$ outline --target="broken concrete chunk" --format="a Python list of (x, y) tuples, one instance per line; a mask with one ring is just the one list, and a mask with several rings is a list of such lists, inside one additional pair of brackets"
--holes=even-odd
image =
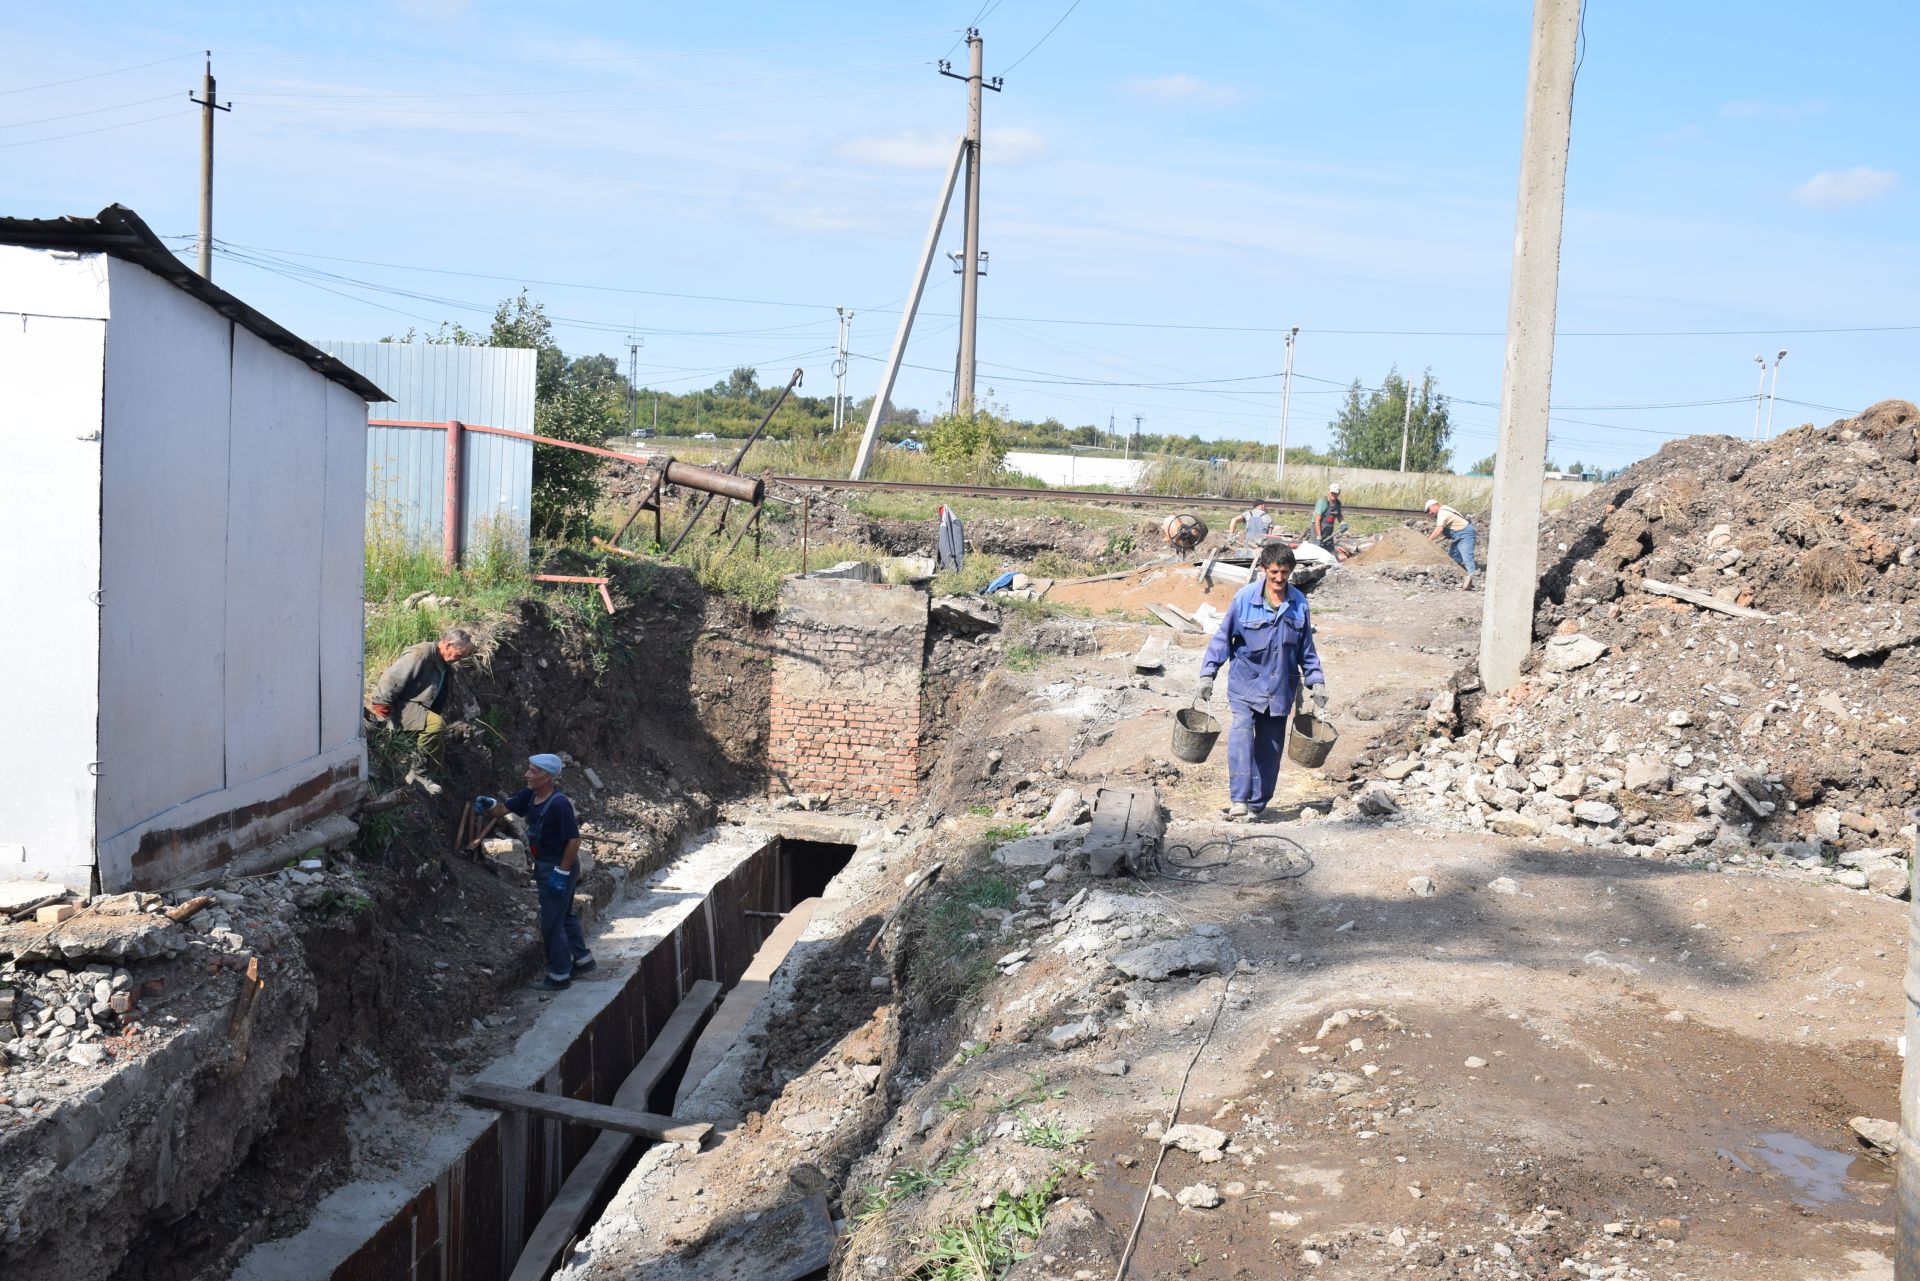
[(1416, 896), (1424, 898), (1434, 896), (1437, 892), (1437, 885), (1431, 877), (1421, 875), (1410, 878), (1407, 884), (1408, 890)]
[(1090, 1016), (1082, 1021), (1056, 1026), (1046, 1035), (1046, 1044), (1055, 1051), (1066, 1051), (1092, 1040), (1099, 1035), (1099, 1026), (1096, 1019)]
[(1849, 1126), (1859, 1139), (1873, 1149), (1885, 1155), (1894, 1156), (1899, 1152), (1899, 1128), (1896, 1122), (1857, 1115), (1850, 1120)]
[(1601, 801), (1586, 800), (1576, 803), (1573, 807), (1573, 813), (1577, 818), (1596, 825), (1606, 825), (1615, 822), (1620, 816), (1620, 811), (1614, 806)]
[(1080, 793), (1077, 788), (1068, 787), (1060, 790), (1055, 796), (1043, 820), (1043, 831), (1054, 832), (1077, 822), (1084, 808)]
[(1518, 884), (1512, 878), (1503, 876), (1489, 882), (1486, 888), (1493, 893), (1508, 895), (1516, 895), (1519, 891)]
[(804, 1136), (811, 1136), (825, 1133), (833, 1128), (837, 1120), (836, 1113), (822, 1109), (816, 1109), (782, 1117), (780, 1123), (782, 1128), (793, 1134)]
[(1216, 925), (1199, 925), (1181, 938), (1152, 943), (1120, 954), (1113, 959), (1114, 966), (1129, 977), (1156, 982), (1163, 981), (1175, 974), (1205, 974), (1231, 971), (1237, 956), (1223, 929)]
[(39, 907), (35, 913), (36, 925), (45, 926), (57, 925), (75, 916), (78, 909), (72, 904), (56, 904)]
[(1219, 1152), (1225, 1145), (1229, 1136), (1224, 1132), (1203, 1124), (1179, 1124), (1166, 1131), (1160, 1138), (1161, 1146), (1172, 1146), (1191, 1153)]
[(1416, 757), (1389, 762), (1381, 767), (1379, 771), (1381, 777), (1390, 781), (1401, 781), (1420, 768), (1421, 763)]
[(1381, 788), (1371, 788), (1361, 795), (1357, 803), (1360, 813), (1374, 817), (1393, 817), (1401, 812), (1398, 804), (1390, 794)]
[(1212, 1209), (1222, 1204), (1222, 1196), (1216, 1188), (1207, 1184), (1195, 1184), (1182, 1189), (1176, 1196), (1177, 1203), (1184, 1207), (1196, 1209)]
[(1057, 841), (1051, 837), (1026, 837), (998, 847), (993, 853), (994, 860), (1004, 866), (1019, 867), (1047, 868), (1059, 860), (1061, 856)]
[(1627, 790), (1637, 792), (1665, 792), (1671, 787), (1671, 772), (1666, 763), (1655, 757), (1635, 754), (1628, 757), (1622, 783)]
[(1545, 644), (1542, 663), (1546, 671), (1562, 673), (1569, 672), (1591, 665), (1605, 653), (1607, 648), (1605, 644), (1579, 633), (1551, 637)]
[(1093, 1070), (1099, 1074), (1118, 1077), (1126, 1075), (1130, 1069), (1127, 1061), (1123, 1059), (1115, 1059), (1093, 1064)]
[(1498, 834), (1511, 837), (1525, 838), (1538, 836), (1544, 830), (1542, 824), (1533, 818), (1523, 815), (1503, 812), (1488, 818), (1488, 827)]

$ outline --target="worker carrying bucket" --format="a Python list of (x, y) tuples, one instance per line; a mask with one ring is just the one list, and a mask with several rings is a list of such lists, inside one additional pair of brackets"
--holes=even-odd
[(1225, 813), (1234, 821), (1260, 817), (1274, 794), (1288, 731), (1288, 719), (1303, 686), (1319, 713), (1325, 711), (1327, 696), (1306, 597), (1288, 583), (1295, 564), (1294, 551), (1283, 543), (1268, 543), (1259, 552), (1252, 581), (1236, 593), (1201, 661), (1195, 704), (1211, 700), (1217, 671), (1228, 666), (1230, 804)]

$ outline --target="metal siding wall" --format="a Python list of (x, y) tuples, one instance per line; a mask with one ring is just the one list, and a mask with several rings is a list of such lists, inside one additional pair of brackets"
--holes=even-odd
[(236, 482), (229, 488), (225, 657), (227, 787), (236, 787), (316, 755), (321, 747), (319, 692), (324, 477), (327, 421), (326, 380), (247, 330), (234, 330), (230, 464)]
[(366, 403), (350, 390), (330, 382), (326, 386), (326, 458), (323, 494), (323, 540), (319, 587), (320, 607), (320, 746), (324, 751), (359, 739), (363, 690), (365, 477), (367, 473), (368, 432)]
[[(142, 268), (116, 260), (111, 265), (100, 516), (102, 555), (99, 839), (105, 840), (173, 806), (224, 787), (225, 778), (224, 631), (228, 537), (231, 322)], [(102, 883), (117, 884), (115, 870), (102, 866)]]
[[(0, 846), (19, 847), (0, 851), (0, 880), (41, 875), (80, 889), (89, 887), (94, 860), (96, 721), (100, 612), (90, 596), (101, 580), (97, 530), (101, 457), (97, 441), (106, 326), (100, 319), (8, 315), (0, 328), (0, 498), (0, 590), (21, 610), (0, 633), (0, 669), (9, 673), (5, 734), (0, 735), (0, 770), (16, 782), (0, 798)], [(85, 288), (85, 273), (96, 263), (68, 261), (68, 289), (48, 280), (41, 296), (71, 310), (74, 299), (58, 297)], [(10, 290), (0, 295), (0, 307), (18, 306)]]
[[(537, 355), (533, 350), (415, 343), (336, 342), (319, 345), (378, 384), (394, 401), (370, 407), (371, 418), (436, 422), (451, 420), (530, 433), (534, 430), (534, 399)], [(369, 429), (368, 480), (370, 500), (388, 503), (407, 538), (418, 546), (439, 547), (444, 509), (445, 438), (436, 430), (373, 427)], [(530, 442), (480, 434), (467, 435), (464, 546), (478, 545), (494, 522), (511, 523), (524, 550), (529, 522), (533, 447)]]

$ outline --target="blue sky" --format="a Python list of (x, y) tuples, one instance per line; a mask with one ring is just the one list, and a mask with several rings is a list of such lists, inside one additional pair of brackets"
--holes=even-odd
[[(683, 391), (751, 363), (771, 382), (802, 365), (809, 393), (829, 393), (836, 304), (855, 307), (851, 395), (874, 391), (952, 141), (964, 123), (965, 87), (933, 70), (983, 7), (987, 68), (1007, 84), (987, 99), (980, 384), (1017, 414), (1079, 423), (1143, 415), (1147, 429), (1274, 439), (1284, 327), (1301, 325), (1289, 440), (1319, 445), (1344, 383), (1429, 366), (1456, 403), (1455, 463), (1467, 465), (1493, 448), (1530, 6), (1517, 0), (1353, 4), (1026, 0), (899, 4), (517, 5), (451, 0), (317, 6), (161, 2), (11, 13), (0, 57), (0, 210), (21, 216), (92, 211), (119, 200), (170, 236), (197, 226), (197, 49), (213, 49), (221, 99), (215, 234), (248, 258), (218, 260), (215, 279), (307, 337), (375, 337), (452, 318), (472, 324), (523, 282), (548, 306), (568, 351), (626, 353), (624, 334), (643, 333), (642, 382)], [(1920, 8), (1910, 3), (1696, 5), (1599, 0), (1589, 8), (1575, 110), (1554, 392), (1554, 457), (1620, 465), (1678, 434), (1751, 431), (1756, 354), (1786, 348), (1776, 429), (1834, 416), (1889, 396), (1920, 397), (1920, 187), (1909, 74)], [(895, 401), (933, 410), (950, 394), (958, 289), (941, 263)]]

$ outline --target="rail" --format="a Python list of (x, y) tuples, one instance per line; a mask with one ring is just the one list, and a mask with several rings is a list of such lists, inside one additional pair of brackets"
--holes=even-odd
[[(1182, 496), (1099, 490), (1011, 487), (896, 481), (855, 480), (784, 475), (768, 475), (767, 482), (809, 489), (908, 492), (984, 497), (1106, 503), (1132, 506), (1205, 507), (1243, 509), (1251, 506), (1255, 499), (1205, 496)], [(1421, 509), (1345, 505), (1346, 514), (1391, 517), (1419, 517), (1425, 514)], [(1312, 503), (1267, 499), (1268, 507), (1279, 510), (1311, 512)]]

